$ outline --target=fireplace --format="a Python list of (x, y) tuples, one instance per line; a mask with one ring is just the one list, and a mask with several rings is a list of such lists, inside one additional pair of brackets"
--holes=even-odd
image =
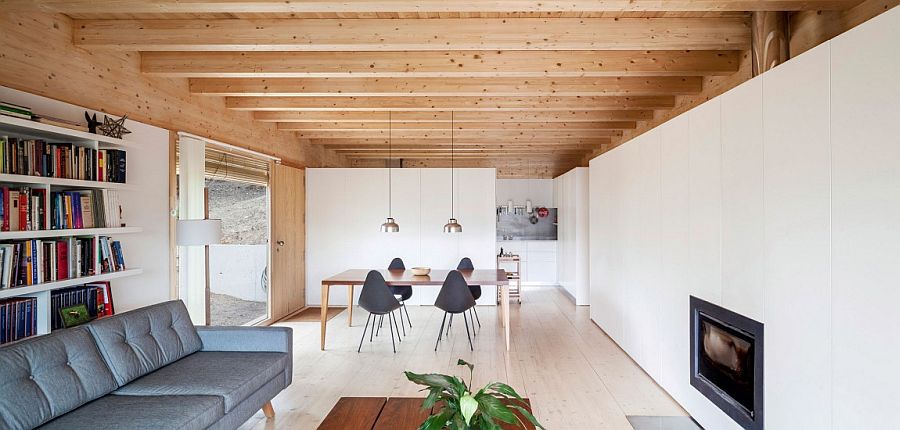
[(690, 384), (699, 391), (746, 430), (763, 430), (763, 324), (719, 306), (691, 296), (690, 301), (690, 318), (691, 334), (690, 357), (691, 369)]

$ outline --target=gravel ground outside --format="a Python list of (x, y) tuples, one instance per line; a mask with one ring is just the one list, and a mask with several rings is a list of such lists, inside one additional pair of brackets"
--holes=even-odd
[[(267, 191), (266, 187), (225, 180), (206, 180), (209, 192), (210, 218), (223, 220), (223, 244), (237, 244), (252, 245), (268, 243)], [(243, 300), (229, 295), (210, 293), (210, 323), (215, 326), (226, 326), (243, 325), (266, 316), (266, 303)]]

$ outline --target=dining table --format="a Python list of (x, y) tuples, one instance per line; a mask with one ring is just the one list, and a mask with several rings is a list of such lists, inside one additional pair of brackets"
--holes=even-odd
[[(325, 351), (330, 290), (332, 286), (346, 286), (348, 294), (348, 325), (352, 327), (353, 317), (354, 287), (363, 285), (370, 269), (350, 269), (322, 280), (321, 297), (321, 333), (320, 346), (321, 350)], [(509, 299), (509, 282), (506, 273), (503, 269), (477, 270), (459, 270), (468, 285), (496, 285), (500, 290), (500, 318), (505, 337), (506, 350), (510, 350)], [(416, 275), (410, 270), (379, 270), (388, 285), (410, 285), (414, 287), (440, 287), (451, 270), (433, 270), (427, 275), (422, 276)]]

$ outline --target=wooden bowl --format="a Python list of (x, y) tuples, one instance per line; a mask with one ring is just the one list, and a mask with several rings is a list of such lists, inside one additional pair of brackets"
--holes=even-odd
[(424, 267), (414, 267), (410, 269), (414, 276), (426, 276), (430, 274), (431, 270), (430, 268)]

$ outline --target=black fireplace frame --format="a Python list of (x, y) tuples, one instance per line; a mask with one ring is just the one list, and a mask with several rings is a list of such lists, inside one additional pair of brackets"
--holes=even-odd
[[(690, 384), (741, 426), (744, 430), (764, 430), (764, 361), (764, 324), (694, 296), (690, 296)], [(745, 333), (754, 339), (754, 352), (753, 356), (754, 366), (754, 411), (748, 411), (734, 399), (699, 373), (698, 368), (699, 353), (698, 334), (700, 330), (700, 314), (734, 330)]]

